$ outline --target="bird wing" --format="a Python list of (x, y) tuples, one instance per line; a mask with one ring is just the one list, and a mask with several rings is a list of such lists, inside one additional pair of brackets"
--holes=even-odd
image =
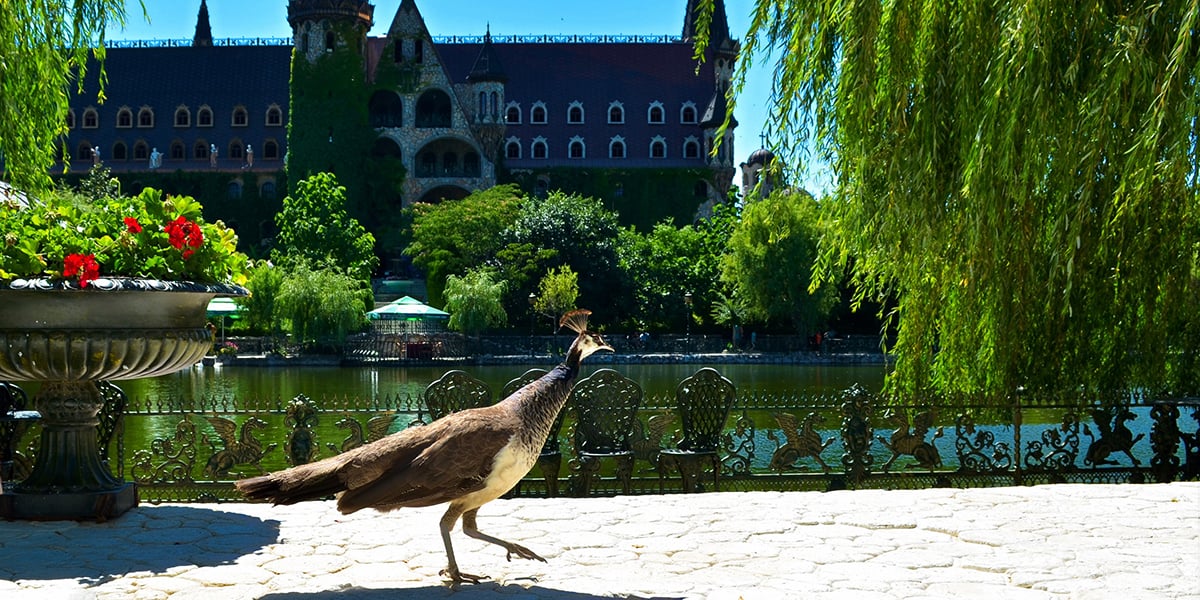
[(432, 505), (455, 499), (465, 494), (484, 488), (495, 461), (495, 456), (511, 440), (516, 429), (516, 422), (506, 412), (489, 407), (458, 412), (425, 426), (409, 429), (364, 447), (376, 447), (374, 452), (363, 452), (341, 470), (347, 489), (338, 500), (339, 511), (349, 513), (368, 507), (383, 509)]

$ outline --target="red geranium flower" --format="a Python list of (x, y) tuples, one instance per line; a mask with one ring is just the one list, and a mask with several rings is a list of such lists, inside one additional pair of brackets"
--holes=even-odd
[(178, 218), (166, 225), (164, 229), (168, 234), (170, 244), (175, 248), (181, 250), (184, 259), (190, 258), (194, 253), (193, 249), (203, 246), (203, 234), (200, 226), (180, 215)]
[(81, 287), (86, 288), (90, 282), (98, 278), (99, 272), (99, 266), (95, 259), (94, 254), (69, 254), (64, 259), (63, 276), (69, 278), (77, 276)]
[(127, 228), (127, 231), (134, 234), (142, 232), (142, 227), (138, 221), (136, 217), (125, 217), (124, 222)]

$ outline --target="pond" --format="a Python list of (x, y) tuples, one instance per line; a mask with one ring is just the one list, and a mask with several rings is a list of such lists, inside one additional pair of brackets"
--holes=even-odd
[[(358, 367), (294, 367), (198, 366), (174, 374), (118, 383), (131, 399), (162, 399), (216, 397), (289, 400), (300, 393), (312, 398), (345, 397), (377, 398), (398, 395), (418, 396), (428, 384), (452, 368), (459, 368), (484, 381), (497, 393), (505, 383), (531, 368), (548, 368), (545, 364), (528, 365), (429, 367), (364, 366)], [(648, 397), (670, 396), (680, 381), (704, 366), (713, 367), (735, 384), (741, 394), (752, 392), (780, 395), (805, 394), (832, 394), (858, 384), (869, 390), (879, 391), (887, 367), (880, 365), (707, 364), (701, 363), (673, 363), (669, 364), (621, 364), (605, 365), (638, 382)], [(580, 379), (602, 367), (585, 364)]]

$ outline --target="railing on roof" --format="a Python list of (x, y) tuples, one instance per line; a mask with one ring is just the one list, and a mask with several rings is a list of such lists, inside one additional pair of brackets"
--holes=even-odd
[[(178, 47), (193, 47), (193, 39), (181, 38), (179, 39), (126, 40), (109, 40), (104, 43), (107, 48), (155, 48)], [(256, 37), (252, 38), (213, 38), (213, 46), (223, 47), (238, 46), (290, 46), (294, 43), (291, 37)]]
[[(492, 43), (515, 43), (534, 44), (538, 43), (577, 44), (665, 44), (682, 42), (682, 37), (675, 35), (582, 34), (523, 34), (519, 35), (491, 35)], [(129, 40), (109, 40), (105, 42), (107, 48), (150, 48), (189, 47), (193, 46), (193, 40), (186, 38), (171, 39)], [(289, 37), (256, 37), (252, 38), (213, 38), (213, 46), (223, 47), (236, 46), (289, 46), (293, 44), (293, 39)], [(447, 35), (432, 37), (435, 44), (482, 44), (485, 40), (483, 35)]]
[[(492, 43), (607, 43), (612, 44), (637, 43), (641, 44), (654, 43), (678, 43), (682, 41), (682, 37), (674, 35), (637, 35), (615, 34), (525, 34), (521, 35), (491, 35)], [(483, 35), (449, 35), (447, 36), (433, 36), (433, 42), (443, 44), (481, 44), (485, 41)]]

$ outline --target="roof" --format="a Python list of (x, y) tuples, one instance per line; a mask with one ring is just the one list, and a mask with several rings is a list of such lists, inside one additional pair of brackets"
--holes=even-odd
[[(102, 105), (96, 102), (98, 70), (94, 64), (89, 68), (82, 95), (74, 94), (70, 104), (75, 113), (76, 127), (69, 132), (68, 143), (72, 150), (84, 141), (101, 148), (101, 157), (110, 168), (121, 171), (122, 163), (110, 161), (109, 149), (119, 140), (131, 147), (139, 139), (165, 153), (173, 140), (181, 140), (189, 150), (199, 140), (225, 149), (234, 138), (258, 148), (269, 138), (278, 143), (281, 158), (286, 148), (291, 50), (291, 45), (251, 45), (243, 46), (108, 48), (105, 66), (109, 78), (105, 91), (108, 100)], [(100, 125), (96, 130), (82, 128), (83, 111), (89, 107), (97, 109)], [(118, 111), (126, 105), (134, 114), (134, 127), (116, 129)], [(179, 106), (187, 107), (191, 113), (190, 127), (174, 127), (174, 113)], [(145, 105), (154, 111), (154, 125), (146, 128), (137, 126), (137, 113)], [(213, 111), (212, 127), (197, 126), (197, 111), (205, 104)], [(282, 112), (282, 126), (266, 126), (266, 111), (276, 105)], [(248, 118), (246, 126), (233, 126), (232, 121), (233, 110), (240, 105), (246, 109)], [(226, 151), (221, 149), (220, 155), (224, 161)], [(283, 168), (281, 159), (275, 168)]]

